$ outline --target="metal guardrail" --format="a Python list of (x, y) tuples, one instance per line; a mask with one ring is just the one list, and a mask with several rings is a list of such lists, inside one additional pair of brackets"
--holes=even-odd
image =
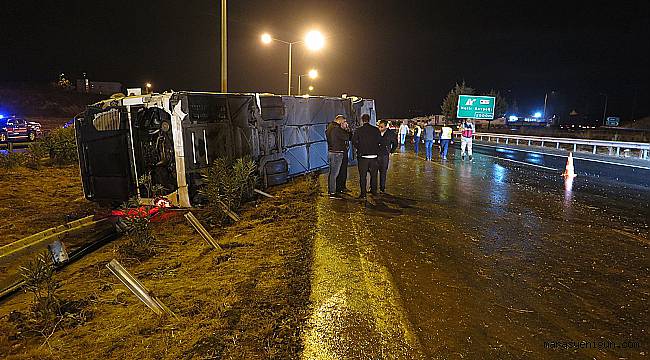
[[(592, 153), (596, 154), (598, 148), (616, 148), (616, 156), (620, 156), (621, 150), (639, 150), (639, 158), (643, 159), (647, 159), (650, 151), (650, 143), (643, 143), (586, 139), (566, 138), (543, 137), (492, 133), (475, 133), (474, 138), (482, 141), (486, 138), (488, 142), (494, 140), (499, 144), (501, 139), (504, 144), (513, 144), (515, 145), (526, 144), (530, 146), (538, 144), (543, 147), (545, 143), (556, 144), (556, 149), (560, 149), (560, 144), (568, 144), (573, 146), (573, 151), (578, 152), (578, 146), (587, 146), (592, 147)], [(454, 134), (460, 138), (460, 132)]]

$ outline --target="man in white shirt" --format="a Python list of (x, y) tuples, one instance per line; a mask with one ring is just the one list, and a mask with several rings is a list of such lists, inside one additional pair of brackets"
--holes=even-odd
[(403, 121), (399, 128), (399, 132), (398, 130), (399, 136), (400, 144), (402, 147), (405, 143), (406, 137), (409, 132), (409, 128), (407, 124), (407, 120)]

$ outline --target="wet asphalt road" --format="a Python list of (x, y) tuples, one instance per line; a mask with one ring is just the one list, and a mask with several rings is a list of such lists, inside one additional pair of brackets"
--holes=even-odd
[[(483, 359), (592, 359), (647, 358), (650, 354), (650, 316), (648, 308), (650, 293), (650, 189), (632, 181), (626, 185), (614, 177), (580, 175), (580, 164), (575, 163), (579, 175), (570, 185), (560, 175), (563, 165), (551, 157), (510, 153), (511, 159), (503, 160), (494, 148), (478, 148), (473, 162), (461, 162), (459, 150), (446, 162), (427, 162), (407, 151), (392, 157), (387, 190), (392, 195), (374, 198), (369, 201), (319, 199), (319, 231), (315, 244), (311, 329), (306, 333), (304, 358), (315, 359)], [(348, 186), (358, 195), (356, 168), (351, 168)], [(546, 168), (520, 164), (531, 161)], [(547, 348), (556, 345), (570, 348)]]

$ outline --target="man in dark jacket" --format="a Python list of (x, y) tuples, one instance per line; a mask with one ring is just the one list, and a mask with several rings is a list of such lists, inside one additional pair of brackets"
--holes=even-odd
[(381, 135), (380, 150), (377, 158), (379, 175), (379, 188), (381, 193), (385, 193), (386, 187), (386, 179), (389, 162), (389, 158), (390, 154), (394, 153), (397, 148), (397, 134), (393, 130), (389, 129), (387, 121), (383, 120), (379, 122), (378, 127)]
[(367, 190), (367, 173), (370, 172), (370, 186), (372, 195), (377, 195), (377, 188), (378, 168), (377, 159), (380, 151), (381, 135), (377, 127), (370, 125), (370, 116), (364, 113), (361, 117), (363, 125), (355, 131), (352, 140), (353, 145), (357, 150), (359, 175), (360, 179), (360, 189), (361, 191), (360, 198), (365, 198)]
[(328, 145), (328, 158), (329, 166), (328, 187), (328, 191), (330, 198), (340, 198), (336, 191), (336, 181), (341, 169), (341, 167), (347, 147), (347, 142), (349, 139), (349, 135), (340, 125), (347, 120), (343, 115), (337, 115), (334, 121), (329, 124), (326, 130), (326, 137)]
[(346, 185), (347, 181), (347, 177), (349, 158), (348, 154), (349, 152), (349, 144), (351, 140), (352, 135), (347, 121), (343, 121), (341, 124), (341, 128), (342, 128), (347, 132), (348, 138), (346, 142), (346, 151), (345, 151), (339, 174), (336, 180), (336, 192), (340, 194), (350, 192)]

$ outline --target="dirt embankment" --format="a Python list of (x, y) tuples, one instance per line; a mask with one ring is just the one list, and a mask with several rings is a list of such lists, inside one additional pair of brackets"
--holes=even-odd
[(55, 88), (48, 84), (8, 83), (0, 83), (0, 114), (7, 116), (14, 115), (41, 123), (44, 131), (48, 131), (63, 125), (75, 116), (85, 110), (86, 106), (107, 98), (107, 96), (103, 95), (79, 93), (72, 90), (64, 90)]
[(87, 105), (94, 103), (107, 97), (103, 95), (79, 93), (72, 90), (64, 90), (55, 88), (48, 84), (0, 83), (0, 110), (9, 113), (4, 115), (31, 116), (71, 117), (84, 110)]
[[(209, 230), (222, 247), (223, 251), (212, 250), (180, 215), (166, 222), (155, 225), (155, 256), (139, 262), (120, 251), (127, 243), (127, 238), (122, 238), (72, 265), (57, 275), (62, 283), (61, 296), (83, 305), (83, 320), (76, 325), (60, 328), (51, 334), (21, 333), (16, 332), (15, 311), (27, 313), (30, 300), (29, 295), (19, 295), (0, 305), (0, 354), (9, 359), (104, 359), (245, 359), (268, 358), (284, 359), (297, 358), (301, 350), (300, 334), (308, 313), (312, 240), (316, 219), (315, 199), (319, 189), (314, 181), (307, 178), (271, 190), (276, 197), (249, 204), (242, 214), (242, 221), (228, 227)], [(180, 318), (159, 318), (124, 287), (105, 267), (112, 258), (117, 259)], [(207, 223), (201, 212), (196, 215)]]
[(60, 167), (47, 166), (39, 170), (33, 170), (23, 167), (18, 167), (10, 169), (0, 169), (0, 246), (4, 245), (49, 228), (92, 214), (97, 210), (97, 206), (84, 198), (78, 165)]

